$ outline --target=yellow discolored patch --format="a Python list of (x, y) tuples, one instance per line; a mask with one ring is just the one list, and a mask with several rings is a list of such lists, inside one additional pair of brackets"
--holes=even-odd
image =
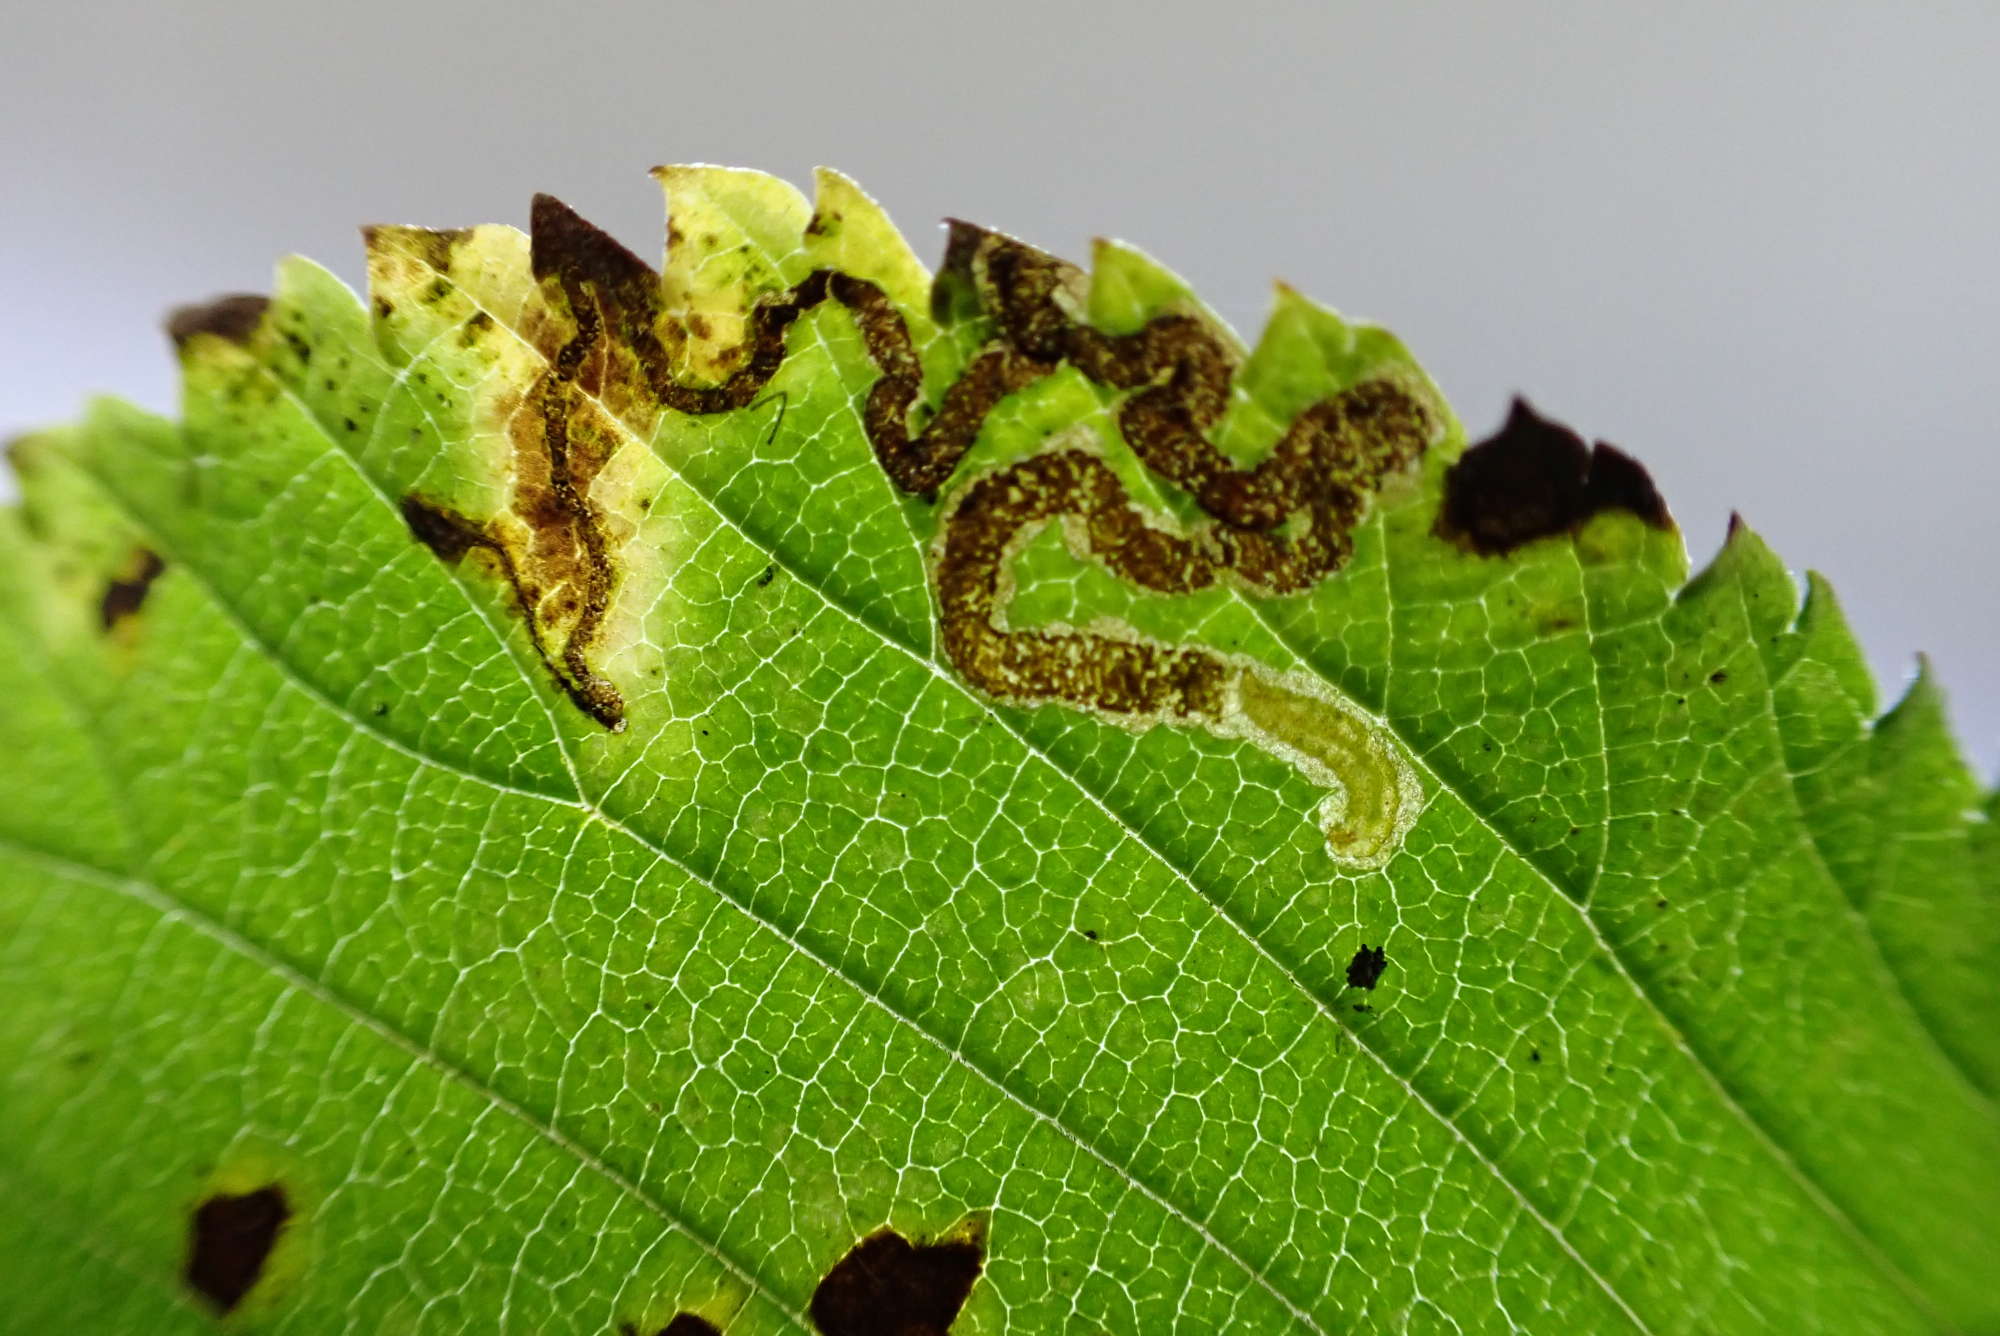
[(1223, 730), (1238, 733), (1295, 766), (1309, 781), (1336, 790), (1320, 807), (1320, 818), (1330, 852), (1337, 862), (1358, 867), (1380, 866), (1394, 852), (1416, 818), (1422, 796), (1414, 771), (1391, 740), (1385, 728), (1314, 680), (1285, 681), (1260, 669), (1245, 669), (1233, 682), (1231, 709), (1224, 716)]
[(760, 299), (787, 289), (806, 272), (802, 240), (812, 216), (811, 206), (791, 184), (762, 172), (702, 165), (673, 165), (653, 169), (667, 199), (668, 237), (665, 268), (659, 279), (661, 307), (670, 318), (661, 326), (668, 370), (674, 379), (697, 385), (714, 385), (742, 368), (751, 346), (750, 312)]

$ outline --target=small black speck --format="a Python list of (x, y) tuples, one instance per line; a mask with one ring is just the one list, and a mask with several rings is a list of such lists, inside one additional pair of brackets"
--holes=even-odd
[(761, 588), (768, 586), (775, 578), (777, 571), (775, 564), (768, 564), (755, 583)]
[(1365, 1013), (1372, 1014), (1374, 1010), (1371, 1005), (1363, 1003), (1358, 1003), (1353, 1006), (1353, 1010), (1358, 1013)]
[(1086, 938), (1094, 942), (1098, 940), (1098, 933), (1094, 930), (1086, 929), (1082, 931)]
[(1728, 676), (1726, 670), (1716, 670), (1709, 675), (1709, 681), (1713, 684), (1719, 684), (1725, 682)]
[(1668, 900), (1664, 898), (1660, 898), (1655, 901), (1656, 908), (1663, 909), (1667, 908), (1669, 904)]
[(1363, 943), (1346, 968), (1347, 986), (1374, 990), (1386, 967), (1385, 949)]
[(1531, 1049), (1530, 1058), (1531, 1062), (1539, 1064), (1541, 1061), (1541, 1056), (1538, 1049)]
[(379, 703), (373, 707), (372, 713), (374, 717), (379, 718), (385, 716), (388, 712), (389, 706), (385, 703)]
[(343, 418), (343, 423), (345, 430), (351, 433), (358, 430), (358, 425), (354, 419), (350, 417)]

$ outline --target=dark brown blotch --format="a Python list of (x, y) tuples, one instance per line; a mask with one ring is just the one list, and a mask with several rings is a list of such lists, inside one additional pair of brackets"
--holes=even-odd
[(194, 337), (205, 333), (239, 345), (247, 343), (258, 327), (269, 306), (269, 298), (255, 294), (228, 294), (206, 303), (183, 306), (171, 311), (166, 324), (167, 333), (177, 348), (184, 349)]
[(147, 548), (141, 547), (134, 550), (121, 573), (108, 582), (101, 598), (99, 608), (102, 627), (108, 631), (140, 612), (154, 582), (165, 570), (165, 563), (159, 555)]
[(720, 1328), (694, 1313), (680, 1312), (658, 1333), (658, 1336), (721, 1336)]
[(274, 1184), (240, 1195), (219, 1194), (206, 1199), (196, 1209), (191, 1220), (189, 1256), (185, 1272), (185, 1280), (219, 1315), (233, 1311), (258, 1282), (271, 1252), (292, 1212), (282, 1189)]
[(412, 494), (403, 498), (400, 511), (411, 534), (443, 562), (455, 563), (474, 547), (492, 547), (495, 543), (482, 527), (464, 516)]
[[(663, 1327), (657, 1332), (655, 1336), (721, 1336), (721, 1330), (714, 1324), (694, 1313), (684, 1311), (678, 1313)], [(639, 1330), (634, 1323), (620, 1323), (619, 1330), (620, 1336), (639, 1336)]]
[(1386, 967), (1386, 957), (1384, 948), (1370, 946), (1364, 942), (1351, 959), (1346, 970), (1346, 980), (1349, 987), (1373, 990), (1377, 985)]
[(963, 1306), (983, 1267), (983, 1233), (977, 1228), (934, 1243), (913, 1243), (891, 1229), (878, 1230), (857, 1243), (824, 1277), (813, 1294), (808, 1313), (821, 1336), (944, 1336)]
[(1467, 450), (1446, 474), (1444, 500), (1435, 528), (1439, 536), (1479, 555), (1502, 555), (1539, 538), (1574, 532), (1593, 516), (1611, 510), (1626, 510), (1657, 529), (1670, 530), (1673, 523), (1665, 504), (1643, 465), (1601, 440), (1592, 448), (1573, 430), (1539, 415), (1524, 399), (1516, 398), (1506, 422), (1497, 433)]
[(628, 248), (552, 195), (538, 192), (532, 200), (530, 230), (532, 271), (537, 279), (555, 278), (566, 284), (589, 283), (609, 292), (621, 292), (631, 287), (652, 288), (659, 282), (656, 271)]

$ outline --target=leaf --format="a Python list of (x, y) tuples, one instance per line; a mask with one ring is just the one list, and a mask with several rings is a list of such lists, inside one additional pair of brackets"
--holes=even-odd
[(871, 199), (824, 172), (816, 206), (755, 172), (671, 168), (663, 275), (547, 198), (531, 231), (370, 229), (371, 309), (304, 260), (280, 266), (275, 294), (182, 313), (183, 420), (109, 403), (13, 449), (23, 500), (0, 519), (0, 734), (12, 758), (0, 811), (0, 1289), (21, 1328), (280, 1329), (707, 1332), (1996, 1330), (2000, 928), (1993, 804), (1957, 759), (1928, 673), (1884, 718), (1829, 588), (1806, 593), (1743, 525), (1698, 576), (1643, 468), (1522, 408), (1475, 449), (1399, 341), (1284, 290), (1249, 351), (1170, 274), (1130, 246), (1100, 244), (1090, 277), (1002, 236), (956, 224), (935, 285)]

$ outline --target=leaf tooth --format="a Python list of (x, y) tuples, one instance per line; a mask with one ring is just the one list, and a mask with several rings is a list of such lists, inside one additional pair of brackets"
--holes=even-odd
[(1806, 593), (1795, 625), (1797, 645), (1789, 650), (1793, 658), (1805, 656), (1825, 665), (1836, 684), (1851, 701), (1858, 718), (1873, 717), (1878, 707), (1875, 684), (1859, 645), (1831, 584), (1818, 572), (1808, 570), (1805, 575)]
[(148, 553), (137, 530), (110, 506), (76, 462), (80, 428), (68, 426), (37, 431), (10, 441), (5, 452), (19, 491), (15, 502), (0, 508), (8, 548), (24, 565), (12, 581), (21, 611), (53, 645), (93, 644), (104, 628), (98, 615), (102, 598), (114, 582), (130, 575)]
[(1273, 304), (1257, 340), (1237, 372), (1236, 387), (1256, 424), (1245, 428), (1253, 439), (1273, 435), (1318, 401), (1372, 378), (1391, 378), (1429, 405), (1436, 424), (1431, 447), (1463, 436), (1443, 396), (1396, 336), (1374, 325), (1352, 321), (1307, 297), (1289, 283), (1278, 281), (1273, 284)]
[(1093, 240), (1087, 316), (1092, 325), (1110, 334), (1134, 333), (1158, 315), (1176, 311), (1198, 314), (1214, 327), (1234, 349), (1241, 351), (1241, 341), (1223, 320), (1203, 303), (1184, 279), (1137, 246), (1119, 239), (1099, 237)]
[(1879, 746), (1918, 746), (1933, 750), (1942, 759), (1940, 781), (1948, 776), (1955, 789), (1962, 778), (1968, 797), (1968, 807), (1973, 806), (1976, 786), (1960, 752), (1957, 739), (1949, 725), (1948, 700), (1929, 655), (1921, 652), (1915, 655), (1915, 671), (1900, 696), (1876, 722), (1873, 729)]
[(831, 268), (876, 284), (909, 318), (928, 309), (931, 275), (882, 206), (849, 177), (831, 167), (816, 168), (813, 216), (804, 231), (803, 243), (813, 268)]
[(1733, 517), (1727, 537), (1709, 564), (1689, 580), (1677, 597), (1684, 606), (1698, 604), (1719, 597), (1742, 600), (1750, 635), (1762, 640), (1780, 636), (1795, 623), (1801, 612), (1801, 590), (1786, 566), (1760, 535), (1738, 517)]
[(542, 305), (530, 265), (528, 236), (514, 227), (488, 224), (471, 228), (436, 230), (417, 227), (382, 225), (364, 229), (368, 266), (368, 293), (375, 318), (377, 339), (394, 362), (410, 361), (450, 327), (467, 320), (477, 309), (492, 312), (540, 311)]
[(786, 181), (762, 172), (697, 164), (655, 167), (653, 174), (666, 196), (668, 223), (662, 286), (663, 309), (686, 338), (668, 338), (676, 378), (714, 384), (729, 377), (747, 354), (747, 316), (758, 298), (790, 288), (811, 270), (803, 241), (812, 211), (804, 197)]
[(1315, 303), (1287, 283), (1274, 285), (1273, 306), (1238, 378), (1239, 387), (1278, 421), (1286, 421), (1326, 394), (1343, 388), (1355, 378), (1346, 368), (1353, 356), (1355, 329), (1336, 313)]
[(250, 346), (265, 326), (270, 300), (263, 294), (233, 293), (205, 302), (178, 307), (168, 317), (166, 329), (176, 348), (184, 352), (204, 340), (215, 339), (240, 346)]

